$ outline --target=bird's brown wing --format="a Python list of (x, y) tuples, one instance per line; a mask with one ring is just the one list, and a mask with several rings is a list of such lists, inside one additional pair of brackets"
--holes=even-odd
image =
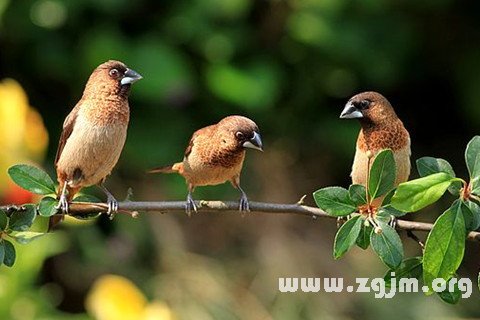
[(214, 125), (210, 125), (212, 126), (205, 127), (194, 132), (185, 151), (184, 157), (187, 158), (191, 153), (194, 145), (198, 138), (199, 137), (203, 135), (207, 135), (214, 129)]
[(192, 150), (196, 136), (196, 131), (192, 136), (186, 149), (184, 155), (185, 159), (186, 157), (187, 159), (190, 154)]
[(55, 159), (55, 166), (56, 166), (58, 162), (66, 143), (72, 132), (77, 118), (79, 108), (79, 104), (77, 104), (66, 118), (63, 125), (63, 130), (61, 134), (59, 142)]

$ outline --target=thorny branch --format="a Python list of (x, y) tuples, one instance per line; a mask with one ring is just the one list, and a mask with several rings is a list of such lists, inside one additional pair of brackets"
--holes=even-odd
[[(319, 208), (303, 205), (303, 201), (295, 204), (282, 204), (258, 202), (250, 202), (250, 214), (286, 214), (301, 215), (313, 218), (324, 218), (337, 219), (337, 217), (331, 216)], [(119, 213), (125, 213), (135, 217), (141, 212), (178, 213), (185, 214), (185, 201), (141, 202), (125, 201), (119, 203)], [(233, 214), (240, 214), (238, 202), (230, 201), (203, 201), (196, 201), (198, 209), (198, 214), (210, 212), (217, 212)], [(102, 203), (72, 202), (69, 208), (69, 215), (75, 217), (79, 217), (100, 212), (105, 213), (108, 209), (108, 204)], [(396, 220), (396, 228), (400, 230), (429, 232), (434, 225), (430, 223), (403, 220)], [(480, 232), (472, 231), (467, 235), (467, 239), (471, 241), (480, 241)], [(2, 206), (1, 209), (11, 212), (22, 210), (20, 206)]]

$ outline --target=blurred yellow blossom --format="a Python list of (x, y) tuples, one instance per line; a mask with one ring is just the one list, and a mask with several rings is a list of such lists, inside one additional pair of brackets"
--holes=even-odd
[(89, 314), (97, 320), (109, 320), (113, 319), (118, 320), (174, 320), (175, 318), (170, 309), (165, 303), (158, 301), (149, 304), (146, 298), (140, 290), (129, 280), (123, 277), (115, 275), (104, 275), (97, 280), (92, 287), (87, 297), (86, 304), (86, 308)]
[(159, 301), (155, 301), (147, 306), (144, 312), (143, 320), (174, 320), (175, 318), (171, 309), (164, 303)]
[(0, 194), (5, 190), (7, 178), (6, 170), (12, 165), (20, 162), (31, 161), (39, 162), (43, 160), (48, 144), (48, 133), (43, 123), (42, 117), (34, 108), (29, 105), (28, 98), (25, 92), (19, 83), (12, 79), (5, 79), (0, 82)]

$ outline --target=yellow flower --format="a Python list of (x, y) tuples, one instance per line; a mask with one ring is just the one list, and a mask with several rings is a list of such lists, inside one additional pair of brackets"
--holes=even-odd
[(86, 304), (86, 308), (89, 314), (97, 320), (174, 320), (175, 318), (171, 310), (165, 303), (157, 301), (149, 305), (147, 299), (139, 289), (129, 280), (123, 277), (114, 275), (106, 275), (99, 278), (94, 284), (87, 297)]
[(158, 301), (156, 301), (147, 306), (147, 307), (144, 311), (143, 320), (174, 320), (175, 318), (172, 311), (171, 310), (165, 303)]
[(48, 134), (44, 126), (43, 121), (39, 113), (29, 105), (28, 98), (25, 92), (18, 82), (12, 79), (6, 79), (0, 82), (0, 188), (5, 187), (7, 179), (6, 170), (12, 165), (21, 162), (25, 162), (29, 160), (38, 161), (43, 160), (48, 144)]

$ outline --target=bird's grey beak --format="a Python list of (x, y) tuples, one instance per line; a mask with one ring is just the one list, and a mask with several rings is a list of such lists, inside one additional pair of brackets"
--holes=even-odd
[(263, 147), (261, 137), (259, 133), (255, 132), (254, 131), (254, 136), (249, 140), (243, 143), (243, 147), (248, 148), (257, 149), (255, 150), (263, 151)]
[(357, 108), (350, 102), (348, 102), (342, 112), (340, 116), (341, 119), (353, 119), (362, 118), (364, 117), (361, 111)]
[(127, 68), (127, 69), (124, 74), (124, 77), (120, 80), (121, 85), (131, 84), (143, 78), (140, 74), (133, 70)]

